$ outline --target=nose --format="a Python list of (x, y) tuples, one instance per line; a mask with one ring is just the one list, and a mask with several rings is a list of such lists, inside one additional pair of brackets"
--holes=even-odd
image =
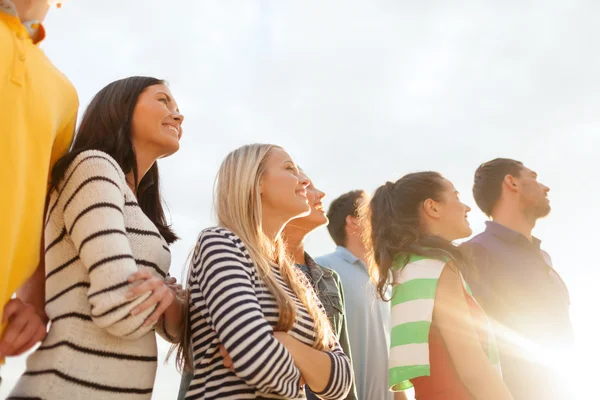
[(183, 123), (184, 117), (179, 111), (175, 111), (173, 114), (173, 119), (178, 122), (179, 126), (180, 125)]
[(310, 184), (310, 180), (304, 174), (300, 174), (298, 178), (299, 180), (299, 181), (304, 188), (307, 188)]
[(547, 193), (550, 191), (550, 188), (544, 185), (541, 186), (543, 186), (543, 190)]
[(470, 212), (471, 211), (471, 207), (465, 204), (466, 212)]
[(319, 190), (318, 195), (319, 200), (322, 200), (326, 195), (326, 193), (322, 191), (320, 191)]

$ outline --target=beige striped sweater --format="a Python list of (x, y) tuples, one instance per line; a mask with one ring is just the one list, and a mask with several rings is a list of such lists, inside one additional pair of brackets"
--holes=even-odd
[(151, 397), (157, 365), (156, 337), (152, 326), (141, 327), (153, 309), (132, 317), (129, 312), (149, 296), (150, 291), (130, 301), (125, 295), (132, 285), (127, 282), (128, 276), (142, 267), (151, 267), (158, 276), (165, 277), (169, 269), (171, 256), (166, 243), (154, 225), (141, 210), (132, 191), (127, 186), (124, 173), (114, 159), (100, 151), (85, 151), (71, 163), (59, 188), (51, 193), (45, 232), (46, 292), (46, 312), (51, 321), (49, 333), (41, 345), (27, 360), (27, 367), (10, 396), (16, 398), (108, 400), (147, 399)]

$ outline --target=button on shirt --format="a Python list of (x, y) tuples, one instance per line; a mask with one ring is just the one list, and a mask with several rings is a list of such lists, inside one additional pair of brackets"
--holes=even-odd
[[(486, 230), (463, 245), (471, 251), (476, 267), (466, 271), (466, 278), (475, 296), (491, 319), (498, 323), (496, 335), (500, 346), (502, 368), (505, 380), (516, 400), (521, 400), (537, 398), (547, 400), (559, 398), (557, 387), (551, 387), (556, 381), (556, 377), (551, 377), (549, 372), (536, 363), (518, 343), (533, 343), (529, 348), (538, 348), (538, 354), (548, 355), (552, 351), (562, 351), (572, 346), (573, 336), (569, 313), (570, 300), (567, 288), (563, 280), (553, 268), (549, 255), (540, 248), (541, 241), (534, 237), (531, 242), (521, 234), (494, 222), (488, 221)], [(523, 341), (506, 334), (506, 329), (498, 329), (500, 325), (506, 328)]]
[(338, 246), (334, 253), (320, 257), (315, 260), (318, 264), (332, 269), (337, 272), (340, 277), (344, 290), (346, 315), (358, 399), (363, 400), (392, 400), (393, 396), (388, 387), (388, 362), (390, 323), (390, 307), (388, 303), (378, 299), (375, 286), (370, 280), (365, 264), (344, 247)]

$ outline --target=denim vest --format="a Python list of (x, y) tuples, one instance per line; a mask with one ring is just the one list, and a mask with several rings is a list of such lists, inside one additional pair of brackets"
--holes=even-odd
[[(297, 265), (304, 273), (311, 283), (316, 292), (319, 299), (323, 305), (334, 332), (345, 354), (352, 360), (350, 344), (346, 322), (344, 306), (344, 296), (341, 281), (338, 274), (334, 271), (330, 269), (319, 265), (305, 252), (306, 265)], [(353, 400), (357, 399), (357, 394), (354, 382), (346, 398)], [(306, 386), (306, 391), (307, 399), (312, 400), (318, 399)]]

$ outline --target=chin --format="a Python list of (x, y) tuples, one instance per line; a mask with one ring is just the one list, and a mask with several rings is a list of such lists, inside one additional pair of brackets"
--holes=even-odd
[(305, 202), (306, 203), (304, 203), (300, 201), (297, 202), (298, 206), (290, 210), (289, 211), (291, 215), (291, 219), (307, 217), (310, 213), (311, 210), (309, 205)]
[(160, 158), (165, 158), (170, 156), (177, 152), (180, 148), (178, 140), (176, 143), (170, 143), (163, 146), (163, 156)]
[(469, 237), (472, 233), (472, 229), (469, 227), (471, 226), (465, 226), (457, 232), (456, 239), (463, 239)]

